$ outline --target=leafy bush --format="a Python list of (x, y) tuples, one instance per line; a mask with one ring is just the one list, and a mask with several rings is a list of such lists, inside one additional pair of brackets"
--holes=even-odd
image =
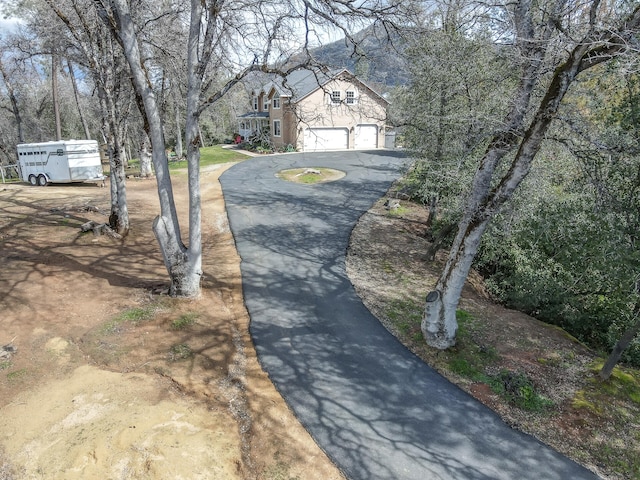
[(553, 404), (552, 402), (539, 394), (531, 380), (524, 374), (507, 370), (503, 370), (497, 376), (493, 378), (490, 384), (494, 391), (504, 396), (511, 402), (524, 410), (535, 411), (542, 411), (550, 408)]
[[(506, 234), (498, 224), (485, 238), (476, 266), (487, 280), (487, 286), (493, 295), (510, 307), (520, 310), (548, 323), (559, 325), (581, 341), (603, 353), (608, 353), (632, 321), (637, 295), (633, 290), (636, 275), (640, 270), (640, 252), (633, 249), (620, 229), (617, 217), (590, 212), (582, 197), (578, 195), (563, 202), (551, 202), (539, 206), (539, 214), (523, 219)], [(640, 344), (637, 340), (623, 355), (623, 360), (640, 366)]]

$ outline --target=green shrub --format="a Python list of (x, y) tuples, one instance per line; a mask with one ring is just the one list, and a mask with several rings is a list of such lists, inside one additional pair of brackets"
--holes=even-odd
[(171, 361), (176, 361), (186, 359), (192, 357), (194, 354), (193, 350), (186, 344), (182, 343), (183, 344), (178, 344), (174, 345), (170, 348), (169, 357)]
[(102, 333), (109, 334), (113, 334), (122, 330), (124, 324), (137, 325), (154, 317), (157, 310), (157, 306), (151, 304), (146, 306), (133, 308), (126, 310), (105, 323), (102, 327)]
[(198, 317), (197, 313), (186, 313), (171, 322), (171, 328), (174, 330), (181, 330), (187, 328), (195, 323)]
[(491, 385), (495, 392), (501, 394), (511, 402), (524, 410), (535, 411), (539, 412), (547, 409), (553, 406), (553, 402), (540, 395), (531, 381), (525, 374), (514, 372), (507, 370), (502, 370), (495, 378)]

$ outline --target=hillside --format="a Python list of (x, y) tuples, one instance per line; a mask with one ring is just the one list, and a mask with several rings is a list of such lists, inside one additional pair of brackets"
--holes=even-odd
[(640, 480), (640, 380), (639, 370), (619, 366), (610, 381), (600, 383), (596, 374), (603, 360), (563, 330), (497, 304), (486, 294), (481, 276), (472, 272), (464, 289), (459, 307), (457, 345), (444, 352), (426, 347), (420, 326), (425, 297), (443, 268), (447, 252), (440, 252), (433, 262), (424, 258), (429, 245), (425, 221), (428, 215), (424, 206), (405, 201), (394, 213), (385, 209), (383, 197), (361, 218), (352, 233), (346, 262), (347, 274), (365, 304), (404, 345), (442, 375), (493, 410), (510, 426), (530, 434), (608, 480)]
[(406, 41), (397, 34), (388, 35), (382, 27), (369, 27), (353, 35), (357, 43), (357, 47), (350, 42), (344, 39), (327, 44), (313, 50), (312, 53), (316, 59), (332, 68), (346, 68), (355, 73), (362, 79), (373, 84), (380, 84), (390, 87), (401, 85), (408, 83), (408, 74), (406, 61), (402, 54), (406, 47)]

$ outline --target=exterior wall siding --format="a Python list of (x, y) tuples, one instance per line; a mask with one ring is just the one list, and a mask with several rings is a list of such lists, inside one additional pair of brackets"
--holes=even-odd
[[(356, 135), (358, 131), (367, 133), (358, 137), (359, 148), (369, 148), (374, 141), (376, 148), (385, 148), (385, 134), (387, 102), (351, 75), (344, 72), (295, 103), (291, 101), (291, 97), (284, 95), (280, 97), (280, 108), (273, 108), (273, 97), (278, 90), (273, 87), (255, 93), (252, 103), (257, 100), (257, 110), (253, 110), (259, 116), (269, 117), (262, 119), (264, 126), (268, 126), (270, 134), (269, 138), (274, 147), (281, 149), (291, 144), (299, 150), (304, 150), (304, 133), (307, 128), (343, 128), (348, 132), (348, 148), (353, 149), (356, 145)], [(280, 121), (280, 136), (274, 136), (274, 121)], [(340, 92), (340, 102), (332, 101), (332, 92)], [(375, 141), (372, 130), (375, 126)], [(360, 129), (359, 126), (368, 126)], [(265, 110), (265, 99), (267, 103)]]
[(284, 99), (283, 105), (284, 119), (283, 124), (287, 126), (284, 130), (286, 133), (286, 141), (285, 145), (291, 145), (296, 147), (297, 141), (297, 123), (295, 111), (292, 105), (288, 99)]
[[(275, 147), (283, 147), (286, 143), (285, 124), (283, 112), (282, 101), (280, 109), (274, 109), (271, 101), (269, 110), (271, 131), (271, 141)], [(280, 136), (278, 137), (274, 135), (273, 127), (275, 119), (280, 121)]]
[[(377, 148), (384, 148), (384, 130), (386, 114), (386, 109), (383, 103), (372, 95), (367, 87), (342, 79), (337, 79), (332, 81), (303, 99), (298, 105), (298, 110), (300, 117), (298, 121), (298, 150), (303, 148), (302, 132), (304, 128), (324, 127), (347, 128), (349, 132), (349, 148), (354, 148), (355, 142), (355, 125), (376, 125), (379, 132), (377, 136)], [(331, 91), (339, 91), (341, 95), (341, 101), (338, 105), (330, 102)], [(346, 91), (353, 91), (355, 95), (355, 104), (346, 104)]]

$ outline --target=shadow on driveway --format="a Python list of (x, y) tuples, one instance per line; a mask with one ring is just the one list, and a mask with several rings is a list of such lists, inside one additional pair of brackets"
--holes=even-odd
[[(339, 467), (350, 479), (508, 479), (579, 479), (596, 478), (593, 474), (532, 438), (508, 427), (490, 410), (436, 373), (397, 341), (363, 305), (345, 274), (345, 256), (351, 231), (360, 216), (387, 191), (393, 181), (398, 178), (406, 160), (395, 152), (337, 152), (256, 158), (231, 167), (221, 178), (230, 224), (240, 256), (245, 300), (251, 319), (251, 331), (261, 363), (300, 421)], [(302, 185), (279, 180), (275, 175), (281, 169), (314, 166), (346, 171), (347, 176), (330, 184)]]

